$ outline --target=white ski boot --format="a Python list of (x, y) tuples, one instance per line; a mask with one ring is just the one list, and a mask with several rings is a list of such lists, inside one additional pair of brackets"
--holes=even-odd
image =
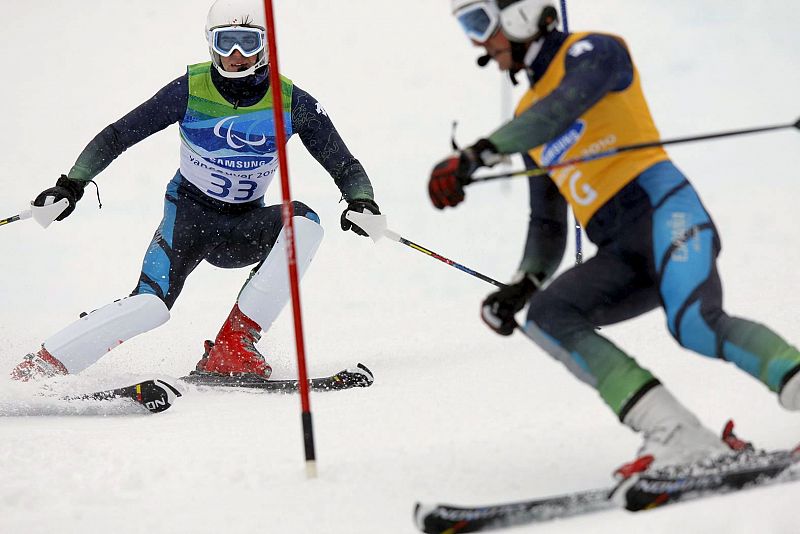
[(656, 470), (675, 465), (683, 466), (717, 458), (723, 455), (731, 453), (731, 448), (717, 435), (708, 429), (663, 386), (658, 385), (646, 393), (630, 410), (625, 417), (623, 422), (634, 430), (643, 433), (644, 442), (637, 454), (639, 459), (649, 456), (653, 459), (646, 469)]

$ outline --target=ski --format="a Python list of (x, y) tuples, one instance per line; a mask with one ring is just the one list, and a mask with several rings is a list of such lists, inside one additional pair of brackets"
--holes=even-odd
[(748, 451), (723, 460), (723, 465), (706, 468), (686, 468), (668, 469), (648, 475), (641, 475), (632, 483), (618, 485), (627, 510), (632, 511), (646, 510), (669, 504), (687, 501), (711, 495), (719, 495), (754, 487), (800, 480), (800, 469), (793, 469), (800, 461), (800, 446), (792, 450), (762, 451)]
[(129, 386), (96, 392), (60, 397), (66, 401), (84, 401), (88, 400), (107, 401), (122, 399), (129, 399), (140, 405), (151, 413), (160, 413), (170, 408), (177, 397), (181, 396), (179, 390), (165, 381), (156, 379), (143, 381)]
[(800, 461), (800, 447), (790, 451), (786, 450), (745, 454), (734, 457), (734, 464), (726, 466), (721, 472), (710, 469), (705, 472), (689, 471), (685, 474), (660, 472), (649, 475), (640, 475), (617, 486), (530, 500), (485, 506), (464, 507), (441, 504), (416, 503), (414, 514), (415, 522), (420, 530), (428, 534), (457, 534), (492, 530), (615, 509), (625, 509), (635, 512), (710, 496), (721, 495), (751, 488), (800, 480), (800, 470), (795, 468)]
[(618, 507), (609, 497), (614, 488), (601, 488), (539, 499), (484, 506), (464, 507), (442, 504), (431, 505), (422, 503), (416, 503), (414, 514), (417, 527), (423, 532), (430, 534), (452, 534), (485, 531), (547, 521), (552, 519), (565, 518)]
[[(291, 379), (285, 380), (277, 380), (267, 379), (254, 375), (230, 376), (198, 371), (194, 371), (180, 379), (186, 383), (203, 387), (212, 387), (235, 388), (280, 393), (291, 393), (299, 391), (300, 381)], [(359, 363), (353, 368), (349, 368), (328, 376), (309, 379), (309, 386), (312, 391), (335, 391), (361, 387), (370, 387), (374, 382), (374, 374), (364, 365)]]

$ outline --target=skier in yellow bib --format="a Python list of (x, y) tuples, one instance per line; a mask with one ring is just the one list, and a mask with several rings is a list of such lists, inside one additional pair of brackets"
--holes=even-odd
[[(721, 247), (717, 230), (695, 191), (662, 148), (649, 148), (561, 168), (546, 177), (530, 177), (531, 220), (524, 255), (515, 282), (489, 296), (482, 305), (482, 318), (496, 332), (508, 336), (516, 329), (515, 314), (528, 304), (527, 320), (521, 330), (549, 354), (563, 362), (576, 376), (593, 387), (624, 424), (645, 435), (640, 455), (654, 456), (654, 466), (687, 463), (726, 453), (733, 439), (730, 433), (722, 440), (704, 426), (650, 372), (597, 331), (595, 327), (621, 322), (660, 306), (665, 310), (668, 330), (682, 346), (704, 355), (730, 362), (757, 378), (778, 395), (783, 408), (800, 411), (800, 352), (764, 325), (728, 315), (722, 308), (722, 288), (715, 262)], [(598, 32), (566, 34), (557, 30), (557, 10), (546, 0), (452, 0), (453, 13), (470, 39), (512, 77), (524, 70), (531, 87), (520, 102), (514, 119), (468, 148), (436, 165), (429, 181), (429, 195), (436, 208), (454, 207), (465, 199), (463, 187), (478, 168), (492, 166), (505, 154), (522, 153), (528, 167), (546, 166), (634, 143), (658, 140), (659, 135), (642, 92), (639, 74), (623, 39)], [(551, 280), (563, 256), (568, 228), (567, 205), (572, 209), (599, 250), (595, 257)]]

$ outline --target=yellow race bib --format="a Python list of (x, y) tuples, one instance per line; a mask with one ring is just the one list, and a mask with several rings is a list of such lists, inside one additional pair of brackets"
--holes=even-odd
[[(562, 134), (544, 145), (535, 148), (528, 153), (538, 165), (545, 166), (594, 154), (625, 145), (659, 140), (660, 136), (652, 118), (641, 88), (639, 74), (634, 64), (633, 82), (623, 91), (608, 93)], [(668, 159), (666, 152), (660, 147), (623, 153), (619, 155), (557, 169), (549, 174), (571, 206), (578, 220), (585, 226), (597, 210), (627, 184), (652, 165)], [(516, 109), (516, 115), (519, 115), (556, 89), (565, 75), (565, 60), (568, 52), (579, 53), (582, 41), (589, 33), (571, 34), (563, 44), (543, 76), (522, 98)]]

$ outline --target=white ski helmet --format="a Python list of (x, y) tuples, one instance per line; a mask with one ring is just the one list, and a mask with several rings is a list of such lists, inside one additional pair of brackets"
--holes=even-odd
[(500, 23), (505, 34), (509, 40), (519, 42), (526, 42), (532, 39), (538, 40), (537, 35), (540, 37), (556, 28), (558, 20), (558, 14), (552, 0), (495, 0), (500, 12)]
[[(263, 2), (259, 0), (216, 0), (209, 10), (205, 30), (212, 62), (222, 76), (229, 78), (242, 78), (253, 74), (256, 70), (268, 64), (268, 52), (266, 38), (266, 21)], [(227, 57), (237, 50), (246, 57), (257, 55), (256, 63), (247, 69), (239, 72), (230, 72), (225, 70), (222, 65), (221, 57)]]

